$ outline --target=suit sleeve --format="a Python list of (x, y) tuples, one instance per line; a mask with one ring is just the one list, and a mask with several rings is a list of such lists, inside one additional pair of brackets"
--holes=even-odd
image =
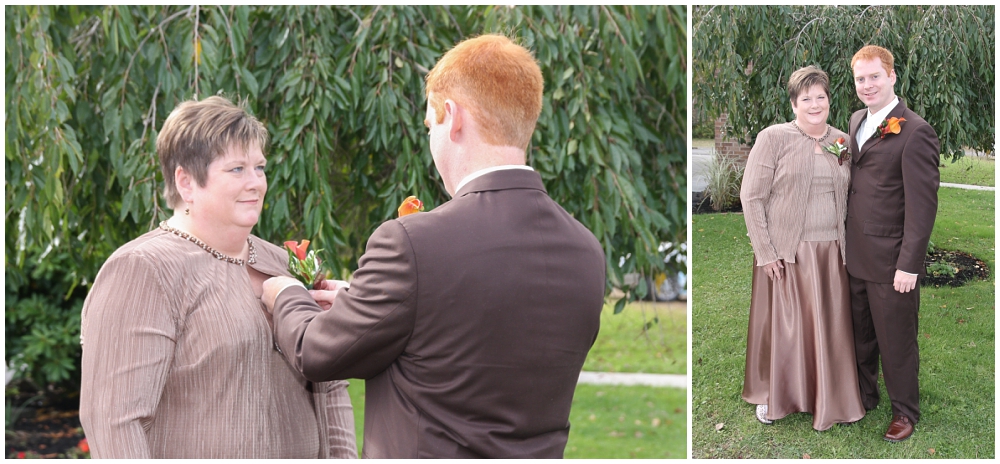
[(902, 243), (896, 269), (913, 274), (921, 274), (924, 268), (923, 263), (930, 236), (932, 232), (937, 210), (937, 193), (940, 180), (939, 167), (939, 141), (933, 128), (927, 124), (921, 124), (908, 139), (903, 149), (902, 160), (905, 217)]
[(82, 360), (80, 418), (95, 458), (151, 458), (146, 433), (158, 405), (172, 361), (177, 333), (177, 325), (154, 265), (142, 256), (130, 254), (113, 258), (105, 264), (86, 301), (81, 333), (84, 343)]
[(740, 191), (740, 196), (744, 212), (744, 217), (753, 250), (757, 260), (757, 265), (761, 266), (774, 262), (779, 259), (768, 232), (768, 225), (766, 215), (766, 206), (769, 202), (777, 161), (777, 155), (772, 139), (767, 132), (762, 132), (749, 153)]
[(349, 288), (341, 291), (329, 311), (322, 311), (304, 288), (294, 287), (283, 290), (276, 300), (273, 311), (278, 344), (289, 360), (307, 379), (318, 382), (351, 378), (370, 378), (383, 371), (402, 353), (414, 326), (416, 303), (416, 263), (408, 236), (400, 223), (392, 219), (381, 225), (372, 235)]

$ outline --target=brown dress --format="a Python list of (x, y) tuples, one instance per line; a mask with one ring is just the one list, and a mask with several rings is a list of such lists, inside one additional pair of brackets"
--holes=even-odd
[[(312, 383), (303, 378), (276, 349), (269, 318), (253, 292), (247, 268), (219, 260), (195, 244), (158, 228), (121, 247), (105, 262), (83, 307), (81, 341), (83, 348), (80, 417), (94, 458), (279, 458), (356, 457), (353, 414), (345, 382)], [(287, 253), (252, 235), (258, 262), (248, 265), (266, 275), (287, 275)]]
[(813, 428), (825, 431), (835, 423), (856, 421), (864, 416), (865, 410), (861, 404), (856, 371), (848, 278), (838, 239), (838, 218), (833, 171), (838, 167), (835, 157), (825, 154), (814, 154), (813, 170), (806, 203), (802, 236), (795, 250), (794, 260), (785, 260), (784, 278), (773, 282), (755, 260), (754, 265), (743, 398), (751, 404), (768, 404), (768, 419), (775, 420), (796, 412), (813, 413)]

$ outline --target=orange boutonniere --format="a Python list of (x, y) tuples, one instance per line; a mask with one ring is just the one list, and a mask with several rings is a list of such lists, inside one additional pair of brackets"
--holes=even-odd
[(423, 203), (415, 196), (412, 195), (407, 197), (397, 209), (398, 215), (400, 217), (419, 212), (423, 211), (424, 207)]
[(838, 165), (842, 165), (844, 161), (850, 160), (850, 155), (848, 147), (844, 145), (845, 141), (844, 137), (840, 137), (832, 144), (826, 147), (825, 146), (825, 150), (830, 153), (837, 157), (838, 161)]
[(320, 261), (316, 255), (316, 250), (307, 252), (310, 242), (309, 240), (302, 240), (300, 244), (294, 241), (286, 241), (284, 244), (289, 256), (289, 272), (298, 280), (309, 288), (315, 288), (316, 284), (325, 279), (325, 274), (320, 265)]
[(899, 118), (893, 117), (885, 120), (877, 127), (877, 131), (873, 135), (878, 135), (881, 140), (888, 134), (899, 134), (901, 130), (901, 123), (905, 121), (905, 118)]

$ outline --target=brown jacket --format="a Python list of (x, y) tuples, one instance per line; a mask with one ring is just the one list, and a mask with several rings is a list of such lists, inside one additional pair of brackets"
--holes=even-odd
[[(80, 404), (80, 418), (94, 458), (300, 459), (321, 457), (352, 458), (357, 456), (353, 411), (345, 382), (310, 384), (276, 349), (266, 310), (254, 295), (246, 268), (219, 260), (194, 243), (161, 229), (155, 229), (122, 246), (104, 263), (83, 306), (81, 325), (82, 360)], [(288, 275), (286, 251), (251, 235), (257, 254), (256, 263), (246, 265), (269, 276)]]
[(280, 292), (273, 310), (279, 345), (308, 379), (317, 380), (367, 378), (363, 458), (562, 457), (569, 431), (568, 413), (582, 364), (597, 335), (604, 294), (606, 263), (596, 237), (548, 197), (537, 172), (509, 169), (484, 175), (464, 186), (452, 200), (430, 211), (385, 222), (373, 233), (348, 291), (340, 293), (331, 309), (322, 313), (303, 288), (293, 287)]
[(854, 161), (852, 168), (846, 228), (847, 264), (849, 273), (856, 278), (877, 283), (892, 283), (897, 269), (914, 274), (924, 275), (923, 263), (937, 210), (937, 192), (939, 185), (939, 141), (933, 128), (923, 119), (905, 106), (902, 98), (887, 117), (903, 117), (900, 134), (888, 134), (880, 138), (878, 133), (858, 148), (856, 134), (867, 115), (867, 108), (853, 113), (850, 123), (850, 147)]
[[(802, 237), (805, 223), (807, 203), (814, 173), (814, 163), (821, 157), (835, 158), (830, 153), (815, 154), (815, 142), (805, 137), (790, 122), (771, 126), (760, 132), (749, 155), (741, 186), (740, 196), (744, 212), (744, 218), (758, 267), (780, 260), (795, 263), (795, 252)], [(846, 194), (849, 177), (850, 161), (846, 160), (834, 170), (834, 182), (835, 210), (829, 214), (835, 214), (838, 222), (837, 238), (844, 259), (844, 233), (843, 219), (846, 213), (847, 198)], [(840, 137), (847, 137), (841, 130), (832, 129), (829, 135), (819, 142), (822, 147), (829, 146)]]

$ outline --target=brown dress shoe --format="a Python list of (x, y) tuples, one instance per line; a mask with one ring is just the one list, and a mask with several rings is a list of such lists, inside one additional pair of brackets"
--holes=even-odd
[(884, 439), (890, 442), (900, 442), (909, 438), (912, 434), (914, 430), (913, 424), (907, 416), (903, 415), (895, 415), (887, 431), (884, 436)]

